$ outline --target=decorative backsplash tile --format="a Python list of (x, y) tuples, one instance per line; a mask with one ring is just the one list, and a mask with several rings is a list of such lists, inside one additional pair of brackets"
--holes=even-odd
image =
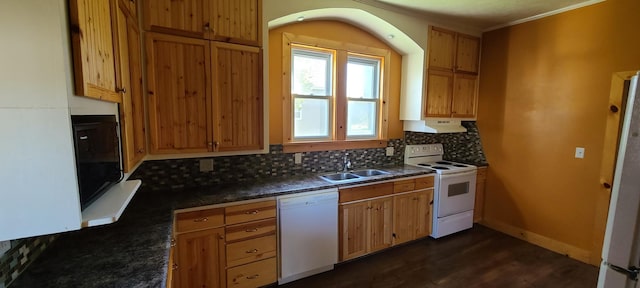
[(153, 190), (176, 189), (203, 186), (224, 183), (248, 181), (273, 177), (286, 177), (314, 173), (334, 172), (342, 169), (345, 153), (349, 153), (348, 157), (354, 169), (390, 165), (399, 165), (403, 163), (405, 143), (416, 144), (443, 143), (445, 152), (444, 158), (449, 160), (474, 164), (487, 164), (482, 148), (477, 127), (474, 122), (463, 122), (464, 126), (469, 130), (465, 133), (455, 133), (437, 134), (410, 132), (405, 132), (404, 139), (393, 139), (388, 142), (388, 147), (394, 147), (395, 152), (393, 156), (386, 156), (386, 148), (380, 148), (306, 152), (302, 152), (302, 164), (294, 164), (294, 153), (283, 153), (283, 145), (271, 145), (268, 154), (261, 154), (217, 157), (213, 158), (215, 169), (211, 172), (199, 172), (199, 162), (202, 158), (145, 161), (129, 179), (143, 179), (143, 187)]
[(46, 249), (49, 244), (57, 238), (57, 235), (46, 235), (42, 236), (20, 239), (11, 241), (11, 249), (7, 251), (4, 255), (0, 257), (0, 288), (7, 288), (27, 267), (30, 264)]

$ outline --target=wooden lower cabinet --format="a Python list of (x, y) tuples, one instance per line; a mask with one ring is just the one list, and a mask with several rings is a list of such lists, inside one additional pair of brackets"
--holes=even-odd
[(431, 235), (432, 222), (433, 189), (407, 193), (394, 196), (394, 217), (393, 244), (395, 245), (427, 236)]
[(475, 223), (482, 221), (484, 212), (484, 208), (485, 188), (486, 179), (487, 167), (479, 167), (477, 171), (476, 186), (475, 202), (474, 209), (474, 216), (473, 218)]
[(176, 266), (175, 275), (174, 275), (176, 287), (225, 287), (225, 279), (224, 266), (225, 252), (224, 227), (180, 234), (176, 237), (176, 258), (175, 262)]
[(227, 288), (246, 288), (261, 287), (273, 283), (277, 281), (277, 262), (275, 257), (255, 262), (232, 268), (227, 269)]
[(392, 243), (392, 237), (393, 197), (389, 196), (373, 200), (359, 202), (341, 205), (339, 210), (340, 226), (340, 260), (345, 260), (352, 259), (373, 252), (390, 247)]

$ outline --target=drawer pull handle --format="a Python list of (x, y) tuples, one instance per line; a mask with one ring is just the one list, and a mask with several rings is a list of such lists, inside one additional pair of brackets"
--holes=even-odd
[(200, 218), (192, 220), (195, 222), (207, 222), (208, 220), (208, 218), (206, 217), (202, 218)]
[(255, 228), (251, 229), (246, 229), (245, 232), (257, 232), (258, 230), (258, 228)]
[(170, 247), (174, 247), (176, 246), (176, 242), (175, 238), (172, 238), (170, 243)]
[(178, 266), (175, 262), (172, 266), (172, 270), (177, 270), (178, 268)]
[(253, 249), (251, 250), (247, 250), (246, 253), (249, 254), (257, 253), (258, 251), (258, 249)]
[(259, 210), (252, 210), (254, 211), (249, 211), (245, 212), (245, 214), (250, 215), (254, 215), (259, 213)]
[(259, 274), (254, 274), (256, 275), (248, 276), (247, 275), (246, 279), (255, 279), (259, 277)]

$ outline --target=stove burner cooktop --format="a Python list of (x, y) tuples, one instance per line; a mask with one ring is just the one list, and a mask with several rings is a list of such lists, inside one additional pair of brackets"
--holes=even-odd
[(424, 163), (423, 163), (419, 164), (416, 165), (423, 166), (427, 166), (427, 167), (432, 165)]
[(452, 166), (459, 167), (468, 167), (468, 165), (459, 164), (455, 164)]
[(438, 166), (434, 166), (430, 168), (441, 170), (449, 170), (449, 169), (448, 167)]
[(452, 165), (453, 163), (445, 161), (438, 161), (434, 163), (445, 165)]

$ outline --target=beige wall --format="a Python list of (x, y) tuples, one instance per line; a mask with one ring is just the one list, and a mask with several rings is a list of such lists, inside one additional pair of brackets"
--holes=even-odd
[(269, 144), (283, 144), (282, 96), (284, 98), (282, 87), (282, 33), (286, 32), (298, 35), (302, 35), (331, 40), (359, 44), (365, 46), (383, 48), (392, 51), (390, 62), (390, 70), (388, 114), (389, 123), (388, 130), (388, 139), (403, 138), (402, 123), (399, 119), (400, 89), (400, 83), (402, 59), (400, 55), (383, 42), (367, 32), (346, 23), (335, 21), (307, 21), (275, 28), (269, 31), (269, 128)]
[[(601, 188), (599, 179), (609, 94), (612, 73), (619, 71), (640, 70), (640, 36), (637, 31), (640, 26), (640, 0), (609, 0), (598, 4), (530, 22), (485, 33), (483, 39), (478, 121), (481, 138), (490, 167), (487, 182), (485, 217), (489, 223), (504, 225), (530, 232), (587, 253), (593, 258), (599, 258), (601, 236), (594, 224), (596, 218), (597, 194), (607, 192)], [(574, 159), (575, 147), (586, 147), (585, 159)]]

